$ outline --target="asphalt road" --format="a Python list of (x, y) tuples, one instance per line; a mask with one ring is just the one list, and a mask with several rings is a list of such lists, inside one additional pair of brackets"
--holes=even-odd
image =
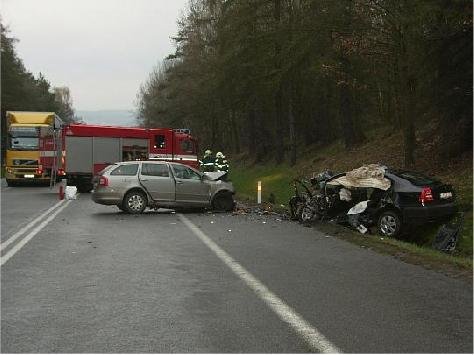
[(462, 281), (367, 250), (288, 221), (282, 221), (273, 216), (241, 215), (202, 213), (175, 214), (165, 210), (136, 216), (120, 213), (118, 208), (95, 205), (88, 194), (81, 194), (75, 201), (58, 203), (56, 194), (47, 187), (2, 187), (1, 352), (6, 353), (184, 353), (188, 352), (211, 353), (291, 353), (329, 351), (376, 353), (392, 352), (456, 353), (473, 353), (472, 285)]

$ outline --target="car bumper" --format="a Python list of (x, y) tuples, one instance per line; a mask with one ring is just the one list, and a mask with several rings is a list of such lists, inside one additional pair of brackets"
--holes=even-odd
[(456, 207), (454, 203), (445, 204), (436, 206), (432, 206), (408, 207), (404, 208), (403, 213), (403, 219), (405, 223), (414, 224), (422, 224), (426, 223), (433, 222), (445, 219), (454, 215), (457, 211)]
[(118, 192), (104, 191), (93, 191), (91, 195), (92, 200), (96, 203), (104, 205), (117, 205), (121, 203), (123, 199), (123, 195), (116, 193)]

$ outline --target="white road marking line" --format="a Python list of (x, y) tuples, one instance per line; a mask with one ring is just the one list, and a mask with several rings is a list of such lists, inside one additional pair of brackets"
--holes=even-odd
[(312, 350), (325, 353), (338, 353), (342, 352), (321, 333), (281, 299), (273, 293), (262, 283), (221, 248), (187, 218), (183, 214), (178, 214), (181, 221), (208, 247), (241, 279), (248, 285), (263, 302), (277, 314), (281, 320), (287, 323), (295, 332), (301, 336), (306, 343), (310, 346)]
[(0, 244), (0, 251), (2, 250), (17, 239), (27, 231), (33, 226), (41, 220), (52, 211), (66, 201), (64, 200), (60, 200), (60, 201), (43, 213), (23, 227), (17, 232), (4, 242)]
[(3, 256), (1, 258), (1, 264), (2, 266), (13, 256), (30, 240), (39, 232), (50, 222), (64, 209), (68, 206), (71, 201), (70, 200), (60, 207), (44, 221), (33, 229), (33, 230), (20, 241), (10, 250)]

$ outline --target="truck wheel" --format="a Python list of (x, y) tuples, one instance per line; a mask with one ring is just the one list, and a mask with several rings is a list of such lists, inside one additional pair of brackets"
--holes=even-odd
[(6, 179), (7, 186), (10, 187), (17, 186), (16, 182), (17, 183), (18, 182), (8, 179)]
[(78, 192), (83, 193), (89, 193), (93, 189), (93, 185), (89, 183), (85, 183), (83, 184), (78, 184), (77, 187)]
[(378, 228), (379, 234), (389, 237), (395, 237), (399, 235), (401, 230), (401, 220), (398, 214), (395, 211), (389, 210), (381, 213), (379, 217), (377, 226)]
[(213, 198), (212, 204), (212, 208), (217, 211), (224, 211), (229, 212), (233, 210), (234, 208), (234, 201), (232, 197), (232, 194), (228, 193), (221, 193), (217, 195)]
[(138, 214), (143, 212), (147, 206), (147, 199), (144, 193), (140, 191), (136, 190), (135, 191), (131, 191), (126, 194), (124, 198), (122, 206), (127, 213), (134, 214)]

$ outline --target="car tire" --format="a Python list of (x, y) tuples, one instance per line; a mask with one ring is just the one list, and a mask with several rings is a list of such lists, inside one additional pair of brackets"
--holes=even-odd
[(228, 212), (233, 211), (234, 207), (234, 201), (231, 193), (218, 193), (214, 198), (212, 202), (212, 208), (217, 211), (224, 211)]
[(401, 231), (402, 223), (399, 215), (396, 211), (388, 210), (383, 212), (379, 216), (377, 226), (379, 234), (388, 237), (395, 237), (399, 235)]
[(138, 190), (134, 190), (127, 193), (124, 198), (122, 205), (124, 211), (130, 214), (139, 214), (143, 212), (147, 206), (147, 199), (146, 195), (142, 192)]

